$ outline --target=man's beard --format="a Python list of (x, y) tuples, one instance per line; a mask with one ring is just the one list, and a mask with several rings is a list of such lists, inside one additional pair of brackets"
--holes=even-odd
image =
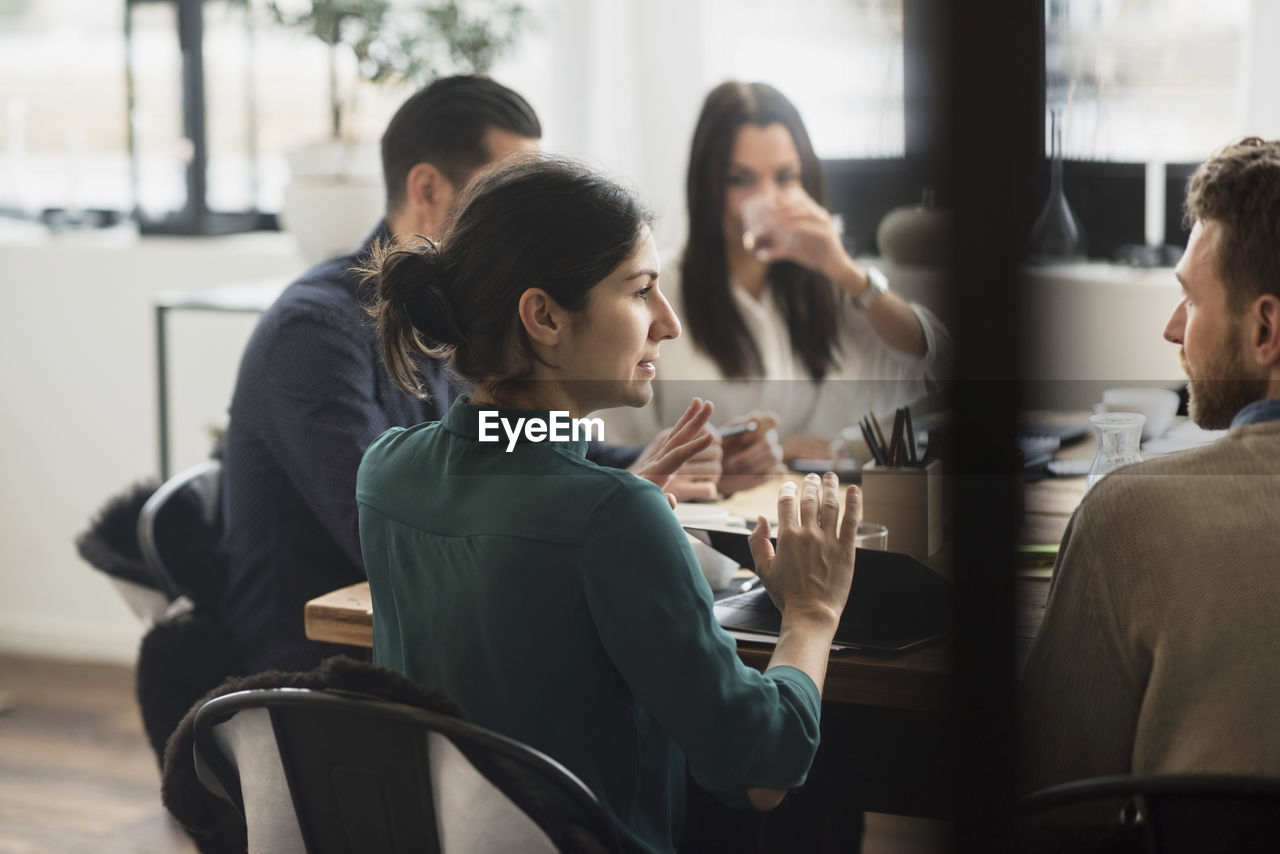
[(1251, 376), (1241, 352), (1241, 334), (1239, 325), (1233, 325), (1223, 343), (1223, 347), (1210, 355), (1196, 372), (1199, 376), (1193, 376), (1186, 359), (1184, 349), (1179, 350), (1180, 363), (1189, 380), (1189, 394), (1188, 409), (1191, 420), (1204, 429), (1223, 429), (1229, 427), (1234, 416), (1245, 406), (1266, 396), (1269, 385), (1265, 377)]

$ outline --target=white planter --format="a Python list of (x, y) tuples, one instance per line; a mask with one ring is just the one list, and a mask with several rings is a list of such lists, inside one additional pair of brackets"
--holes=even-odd
[(303, 256), (310, 265), (354, 249), (385, 213), (385, 193), (377, 148), (375, 143), (325, 143), (296, 150), (289, 154), (290, 180), (284, 191), (283, 206), (280, 216), (282, 227), (296, 238)]

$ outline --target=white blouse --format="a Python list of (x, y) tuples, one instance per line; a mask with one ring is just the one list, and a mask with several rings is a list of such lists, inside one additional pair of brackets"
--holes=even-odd
[[(774, 300), (773, 285), (768, 284), (758, 300), (734, 282), (731, 287), (732, 298), (761, 356), (762, 372), (760, 378), (726, 380), (710, 355), (696, 346), (689, 334), (661, 343), (652, 403), (642, 408), (621, 407), (593, 413), (605, 421), (604, 435), (607, 442), (646, 445), (658, 430), (673, 425), (695, 395), (715, 403), (714, 423), (720, 424), (755, 410), (769, 410), (780, 416), (779, 440), (797, 436), (836, 436), (843, 427), (856, 425), (867, 412), (891, 417), (895, 408), (912, 404), (936, 388), (951, 360), (952, 344), (949, 333), (934, 314), (916, 302), (908, 304), (921, 323), (927, 351), (919, 356), (894, 349), (882, 340), (848, 293), (839, 294), (836, 362), (824, 380), (815, 381), (792, 346), (781, 304)], [(682, 310), (678, 266), (662, 273), (661, 287), (678, 315)]]

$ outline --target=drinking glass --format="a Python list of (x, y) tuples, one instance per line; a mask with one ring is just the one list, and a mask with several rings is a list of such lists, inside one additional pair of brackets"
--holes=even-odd
[(871, 522), (861, 522), (858, 527), (855, 542), (857, 549), (881, 550), (887, 550), (888, 536), (888, 527), (882, 524)]
[(831, 442), (829, 446), (829, 453), (832, 469), (839, 477), (846, 477), (857, 474), (861, 467), (861, 460), (867, 457), (869, 453), (859, 427), (845, 427)]
[(741, 209), (741, 217), (743, 228), (743, 247), (749, 251), (757, 254), (763, 251), (771, 252), (780, 247), (785, 247), (795, 236), (781, 227), (775, 215), (776, 197), (772, 194), (761, 193), (752, 196), (743, 201)]

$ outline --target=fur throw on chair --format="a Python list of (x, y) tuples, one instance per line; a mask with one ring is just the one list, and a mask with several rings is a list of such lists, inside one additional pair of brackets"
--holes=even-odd
[[(225, 565), (219, 552), (220, 529), (204, 520), (200, 498), (185, 488), (177, 492), (165, 505), (156, 521), (156, 546), (179, 587), (195, 604), (198, 612), (211, 615), (217, 606), (226, 582)], [(158, 487), (154, 481), (140, 481), (108, 500), (91, 520), (89, 527), (76, 538), (75, 543), (80, 556), (93, 567), (110, 576), (155, 589), (162, 589), (162, 585), (143, 560), (137, 534), (138, 519), (142, 508)]]
[(135, 691), (146, 735), (155, 754), (158, 766), (163, 767), (165, 744), (194, 703), (228, 678), (243, 674), (244, 670), (239, 661), (232, 639), (217, 623), (197, 613), (186, 612), (165, 617), (154, 624), (141, 640), (135, 672)]
[[(216, 686), (229, 678), (243, 673), (231, 639), (221, 627), (205, 616), (188, 610), (167, 616), (157, 621), (142, 639), (135, 672), (135, 691), (145, 733), (155, 754), (158, 766), (162, 768), (166, 743), (192, 705)], [(243, 820), (228, 822), (206, 831), (187, 831), (201, 854), (243, 854), (247, 844)]]
[(108, 575), (148, 587), (156, 587), (156, 582), (143, 561), (137, 537), (137, 521), (142, 507), (159, 486), (155, 481), (142, 481), (131, 486), (119, 494), (109, 499), (91, 520), (88, 529), (76, 537), (75, 542), (79, 555), (94, 568)]

